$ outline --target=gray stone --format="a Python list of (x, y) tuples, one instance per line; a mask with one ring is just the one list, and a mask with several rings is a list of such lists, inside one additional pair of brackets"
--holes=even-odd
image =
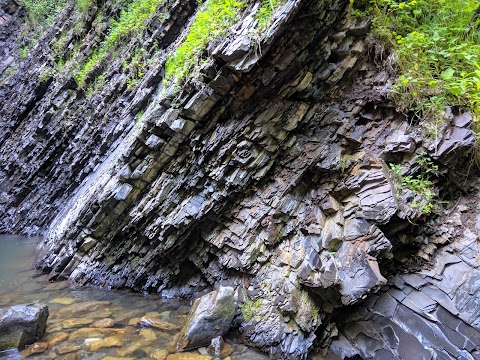
[(185, 324), (180, 333), (179, 340), (175, 348), (179, 351), (187, 350), (209, 345), (212, 339), (226, 334), (231, 326), (236, 309), (236, 304), (234, 298), (234, 289), (231, 287), (220, 287), (220, 288), (203, 296), (195, 301)]
[(31, 304), (17, 305), (0, 309), (0, 351), (14, 348), (23, 349), (27, 345), (39, 340), (45, 331), (47, 319), (49, 314), (48, 306), (43, 304), (33, 303)]

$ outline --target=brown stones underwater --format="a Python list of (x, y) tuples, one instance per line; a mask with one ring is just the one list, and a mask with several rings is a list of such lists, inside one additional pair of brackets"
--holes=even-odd
[[(0, 232), (45, 235), (36, 267), (47, 276), (22, 280), (0, 299), (0, 304), (11, 305), (23, 297), (47, 304), (51, 310), (46, 337), (30, 348), (31, 356), (73, 359), (81, 357), (180, 359), (212, 357), (211, 353), (233, 358), (263, 357), (239, 344), (255, 347), (274, 359), (306, 359), (312, 351), (333, 358), (410, 358), (413, 351), (425, 358), (478, 357), (478, 296), (476, 244), (478, 237), (478, 173), (470, 167), (468, 155), (475, 144), (472, 114), (461, 107), (445, 110), (433, 136), (424, 134), (416, 114), (397, 111), (392, 94), (392, 55), (369, 35), (369, 19), (349, 15), (349, 0), (299, 0), (271, 1), (279, 6), (266, 29), (258, 29), (258, 11), (267, 1), (232, 2), (239, 16), (221, 38), (211, 40), (187, 79), (180, 83), (166, 79), (165, 65), (188, 36), (191, 26), (212, 1), (178, 0), (162, 2), (144, 25), (119, 41), (112, 53), (98, 57), (113, 25), (132, 8), (113, 0), (91, 2), (89, 9), (80, 13), (75, 1), (68, 1), (23, 59), (14, 52), (22, 47), (23, 9), (10, 6), (11, 0), (0, 0), (2, 51), (7, 55), (0, 62)], [(201, 331), (221, 314), (226, 320), (214, 325), (234, 351), (223, 351), (217, 332), (199, 340), (191, 330)], [(197, 299), (191, 315), (189, 306), (173, 298)], [(422, 332), (413, 340), (410, 320)], [(216, 296), (228, 287), (226, 303)], [(110, 289), (130, 289), (139, 295), (117, 292)]]
[[(32, 241), (15, 237), (17, 251), (10, 253), (10, 258), (14, 252), (19, 257), (17, 266), (10, 269), (8, 279), (3, 278), (0, 282), (0, 316), (3, 320), (3, 308), (7, 308), (21, 299), (28, 301), (40, 301), (48, 305), (50, 314), (47, 321), (43, 323), (45, 332), (41, 334), (35, 327), (32, 331), (35, 336), (18, 345), (20, 352), (0, 352), (0, 357), (19, 356), (25, 358), (52, 359), (166, 359), (170, 356), (174, 359), (213, 359), (207, 349), (211, 339), (202, 347), (177, 355), (176, 344), (180, 335), (179, 331), (186, 322), (191, 306), (187, 301), (167, 300), (154, 295), (147, 296), (123, 291), (114, 291), (81, 287), (64, 282), (48, 283), (46, 275), (38, 276), (32, 268), (33, 251), (38, 240)], [(228, 339), (221, 353), (234, 359), (266, 359), (269, 357)], [(0, 340), (3, 330), (10, 324), (0, 322)], [(9, 254), (0, 252), (0, 262)], [(0, 236), (0, 241), (5, 240), (5, 236)]]

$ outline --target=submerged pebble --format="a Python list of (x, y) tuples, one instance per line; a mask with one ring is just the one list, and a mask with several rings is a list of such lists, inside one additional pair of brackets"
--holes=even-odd
[[(41, 340), (22, 351), (22, 356), (34, 359), (57, 360), (124, 360), (128, 359), (183, 360), (209, 360), (213, 357), (208, 354), (206, 348), (183, 353), (175, 353), (179, 332), (187, 317), (190, 307), (186, 302), (174, 300), (164, 300), (155, 295), (147, 296), (127, 292), (79, 287), (66, 281), (54, 283), (49, 283), (46, 276), (33, 276), (33, 270), (28, 265), (29, 261), (22, 260), (23, 267), (19, 266), (17, 273), (14, 269), (8, 274), (12, 278), (0, 283), (0, 305), (5, 306), (17, 304), (21, 298), (23, 302), (30, 302), (39, 298), (48, 305), (50, 313), (45, 334)], [(246, 347), (234, 344), (230, 360), (267, 360), (268, 356)], [(35, 243), (30, 248), (26, 247), (32, 263)]]

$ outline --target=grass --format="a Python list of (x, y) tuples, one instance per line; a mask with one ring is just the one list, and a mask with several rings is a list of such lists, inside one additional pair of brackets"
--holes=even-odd
[(31, 49), (37, 44), (38, 40), (46, 28), (51, 25), (54, 20), (66, 3), (66, 0), (22, 0), (17, 2), (23, 6), (26, 12), (27, 25), (20, 36), (24, 38), (24, 45), (20, 48), (19, 55), (21, 59), (25, 59), (28, 55)]
[(389, 164), (392, 176), (399, 185), (400, 194), (397, 194), (400, 198), (405, 189), (412, 190), (418, 200), (410, 203), (411, 208), (418, 208), (423, 214), (430, 214), (436, 209), (436, 194), (434, 190), (434, 184), (432, 180), (432, 176), (438, 176), (438, 166), (434, 164), (432, 160), (425, 153), (421, 153), (417, 161), (420, 172), (416, 175), (410, 175), (404, 176), (403, 173), (404, 169), (402, 165), (396, 164)]
[(255, 16), (258, 21), (258, 30), (262, 31), (266, 29), (270, 25), (272, 21), (275, 9), (276, 9), (282, 5), (285, 4), (286, 0), (261, 0), (260, 7)]
[(175, 53), (167, 58), (166, 65), (166, 73), (165, 77), (166, 81), (180, 82), (185, 79), (192, 68), (200, 62), (202, 54), (210, 40), (217, 38), (225, 34), (226, 30), (232, 25), (239, 15), (239, 10), (246, 6), (243, 2), (232, 0), (207, 0), (204, 4), (202, 10), (198, 12), (189, 30), (189, 32), (182, 43), (177, 49)]
[(477, 0), (415, 0), (409, 1), (379, 0), (365, 1), (355, 1), (356, 15), (366, 12), (373, 17), (373, 34), (389, 48), (395, 50), (398, 56), (396, 63), (398, 76), (393, 88), (393, 96), (399, 109), (406, 112), (417, 112), (421, 120), (437, 126), (443, 121), (444, 111), (447, 106), (465, 110), (471, 110), (478, 123), (480, 112), (480, 31), (478, 23), (472, 24), (472, 18), (479, 4)]
[(157, 12), (159, 5), (163, 4), (165, 0), (133, 0), (126, 9), (122, 10), (118, 19), (111, 21), (108, 32), (104, 40), (80, 69), (75, 77), (77, 84), (81, 87), (85, 87), (85, 82), (90, 73), (98, 66), (116, 49), (119, 44), (132, 35), (144, 29), (146, 25), (149, 21)]

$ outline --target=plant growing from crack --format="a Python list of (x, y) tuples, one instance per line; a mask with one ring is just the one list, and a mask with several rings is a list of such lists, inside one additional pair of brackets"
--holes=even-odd
[(286, 3), (286, 0), (261, 0), (260, 7), (255, 16), (258, 21), (258, 30), (262, 31), (266, 29), (272, 22), (273, 17), (275, 10)]
[(410, 203), (411, 208), (418, 208), (423, 214), (431, 214), (435, 209), (437, 204), (436, 195), (432, 178), (434, 176), (438, 176), (438, 167), (430, 158), (426, 153), (421, 153), (417, 162), (419, 169), (419, 173), (416, 175), (403, 175), (404, 171), (404, 167), (399, 164), (389, 164), (390, 170), (392, 177), (397, 183), (399, 192), (396, 196), (399, 201), (405, 189), (409, 189), (414, 193), (415, 197), (420, 199)]
[(155, 16), (160, 5), (164, 4), (165, 0), (133, 0), (126, 9), (122, 10), (118, 19), (113, 19), (110, 23), (108, 34), (100, 45), (78, 71), (75, 77), (76, 82), (80, 87), (84, 87), (87, 77), (91, 74), (94, 69), (98, 68), (117, 47), (122, 41), (144, 29), (148, 22)]

